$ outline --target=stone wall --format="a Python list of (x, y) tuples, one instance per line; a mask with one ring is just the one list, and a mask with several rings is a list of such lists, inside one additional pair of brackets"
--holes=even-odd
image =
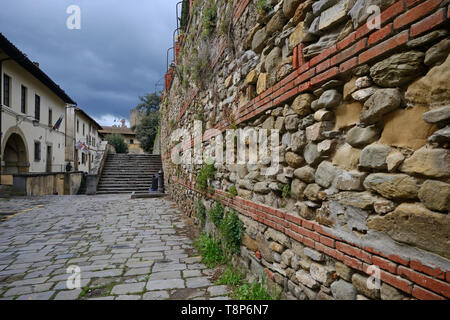
[[(239, 212), (245, 227), (239, 263), (258, 276), (267, 275), (271, 284), (300, 299), (448, 299), (450, 295), (450, 153), (449, 149), (450, 99), (450, 76), (449, 1), (441, 0), (347, 0), (221, 1), (200, 0), (192, 2), (189, 26), (179, 39), (176, 65), (167, 75), (162, 110), (161, 147), (168, 194), (191, 216), (195, 216), (197, 198), (208, 206), (216, 200)], [(185, 155), (192, 151), (194, 140), (170, 139), (176, 129), (193, 129), (195, 120), (200, 120), (206, 133), (202, 140), (209, 153), (212, 139), (227, 130), (247, 127), (279, 130), (281, 167), (275, 175), (265, 176), (260, 173), (271, 164), (262, 157), (256, 165), (216, 164), (216, 175), (211, 183), (215, 193), (202, 194), (194, 182), (202, 164), (173, 164), (171, 151), (178, 143)], [(367, 279), (376, 269), (382, 286), (370, 290)], [(379, 6), (381, 14), (375, 20), (367, 10), (372, 5)], [(238, 196), (230, 196), (229, 191), (234, 185)], [(380, 28), (371, 27), (378, 19)]]

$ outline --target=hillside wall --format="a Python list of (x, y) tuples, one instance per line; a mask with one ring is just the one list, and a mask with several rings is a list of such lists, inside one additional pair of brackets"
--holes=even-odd
[[(208, 209), (213, 201), (219, 201), (238, 212), (245, 228), (240, 257), (235, 260), (257, 276), (267, 275), (271, 285), (299, 299), (448, 299), (450, 295), (450, 126), (450, 77), (449, 0), (345, 0), (223, 1), (191, 0), (189, 23), (176, 44), (176, 63), (167, 74), (162, 110), (161, 149), (168, 194), (191, 216), (195, 217), (197, 199), (203, 201)], [(171, 155), (175, 146), (190, 160), (201, 140), (207, 158), (217, 156), (213, 141), (226, 140), (226, 131), (246, 128), (277, 130), (281, 141), (255, 163), (216, 163), (216, 174), (208, 194), (200, 193), (195, 179), (203, 164), (199, 162), (175, 164)], [(201, 122), (203, 136), (172, 138), (182, 129), (191, 134), (196, 120)], [(262, 174), (273, 165), (270, 158), (278, 152), (281, 164), (271, 176)], [(367, 279), (375, 272), (381, 281), (379, 287), (369, 289)], [(251, 154), (250, 138), (242, 137), (245, 155)], [(376, 20), (369, 8), (381, 10)], [(238, 196), (231, 196), (229, 191), (235, 188)]]

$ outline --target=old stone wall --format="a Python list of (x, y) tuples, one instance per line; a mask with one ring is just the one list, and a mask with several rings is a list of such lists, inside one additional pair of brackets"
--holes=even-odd
[[(450, 151), (450, 75), (449, 0), (318, 0), (245, 0), (225, 1), (191, 0), (190, 21), (177, 43), (176, 65), (167, 74), (162, 110), (161, 149), (168, 192), (189, 215), (195, 216), (197, 199), (201, 199), (208, 208), (213, 201), (220, 201), (229, 208), (237, 210), (245, 227), (239, 263), (258, 276), (267, 275), (271, 284), (299, 299), (448, 299), (450, 295)], [(215, 164), (216, 173), (210, 184), (213, 189), (206, 194), (200, 192), (195, 180), (203, 164), (175, 164), (170, 154), (177, 145), (185, 157), (193, 156), (194, 139), (180, 136), (173, 138), (178, 129), (193, 130), (195, 120), (202, 121), (204, 136), (200, 138), (209, 154), (214, 156), (211, 143), (228, 129), (254, 128), (279, 130), (281, 142), (277, 147), (281, 164), (277, 173), (269, 176), (261, 174), (271, 163), (261, 156), (256, 164)], [(368, 278), (375, 270), (382, 283), (374, 289), (368, 287)], [(379, 8), (380, 15), (368, 9)], [(229, 195), (236, 188), (237, 196)]]

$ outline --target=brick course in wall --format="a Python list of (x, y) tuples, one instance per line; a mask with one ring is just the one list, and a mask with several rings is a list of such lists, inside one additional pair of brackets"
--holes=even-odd
[[(236, 124), (244, 123), (275, 107), (283, 105), (293, 100), (297, 95), (317, 88), (325, 82), (336, 78), (342, 73), (347, 73), (364, 64), (375, 62), (406, 47), (406, 43), (445, 23), (450, 19), (450, 7), (439, 8), (442, 0), (402, 0), (395, 3), (381, 13), (381, 30), (369, 30), (366, 25), (361, 26), (342, 40), (308, 61), (303, 58), (303, 45), (299, 44), (293, 51), (293, 71), (281, 80), (239, 108), (234, 115)], [(369, 267), (374, 265), (380, 268), (380, 276), (382, 281), (417, 299), (450, 299), (450, 271), (428, 266), (425, 261), (420, 261), (399, 255), (385, 253), (379, 248), (364, 246), (348, 242), (333, 233), (332, 229), (274, 208), (238, 197), (231, 198), (229, 194), (220, 190), (215, 190), (215, 194), (206, 197), (218, 200), (228, 207), (236, 210), (243, 215), (282, 233), (306, 246), (316, 250), (352, 268), (372, 276)], [(199, 89), (194, 89), (188, 94), (176, 121), (181, 121), (199, 93)], [(233, 11), (233, 24), (238, 23), (250, 1), (239, 0)], [(203, 136), (203, 142), (230, 128), (231, 124), (221, 120), (215, 127), (215, 131), (210, 131)], [(227, 48), (226, 41), (218, 43), (217, 53), (211, 63), (212, 69), (218, 64)], [(172, 177), (172, 182), (195, 192), (195, 182)], [(184, 143), (180, 151), (191, 148), (195, 145), (193, 140)], [(170, 152), (162, 156), (165, 161), (171, 157)], [(170, 82), (173, 78), (171, 73), (167, 78)], [(166, 89), (171, 88), (166, 79)]]
[[(347, 242), (332, 233), (332, 229), (327, 228), (315, 222), (291, 215), (283, 211), (238, 197), (231, 198), (229, 194), (220, 190), (215, 190), (215, 194), (206, 194), (208, 198), (217, 200), (228, 207), (236, 210), (240, 213), (280, 232), (307, 246), (323, 253), (343, 263), (352, 268), (373, 275), (368, 269), (372, 264), (381, 268), (380, 275), (381, 281), (385, 282), (398, 289), (419, 299), (441, 299), (450, 298), (450, 285), (448, 277), (444, 279), (445, 271), (448, 275), (448, 270), (443, 271), (439, 268), (432, 268), (424, 265), (419, 261), (411, 261), (396, 255), (387, 255), (376, 249), (369, 247), (362, 248), (356, 244)], [(172, 176), (172, 182), (199, 193), (195, 188), (195, 182), (187, 181)]]

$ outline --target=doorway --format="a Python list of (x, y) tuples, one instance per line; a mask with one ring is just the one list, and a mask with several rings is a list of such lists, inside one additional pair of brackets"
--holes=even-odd
[(52, 147), (51, 145), (47, 145), (47, 162), (46, 171), (47, 173), (51, 173), (52, 171), (53, 162), (52, 155)]

